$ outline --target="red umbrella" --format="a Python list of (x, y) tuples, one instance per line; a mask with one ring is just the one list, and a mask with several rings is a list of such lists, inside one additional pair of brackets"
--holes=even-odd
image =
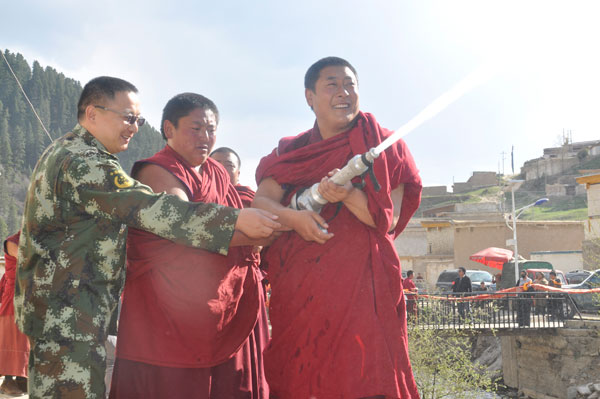
[(503, 264), (511, 260), (513, 256), (513, 251), (507, 249), (492, 247), (485, 249), (480, 251), (470, 256), (470, 260), (478, 262), (490, 267), (502, 270)]

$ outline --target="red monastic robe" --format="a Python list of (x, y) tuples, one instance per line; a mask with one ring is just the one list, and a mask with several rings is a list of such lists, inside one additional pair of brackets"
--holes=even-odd
[[(217, 375), (232, 374), (227, 385), (243, 384), (246, 395), (236, 391), (236, 387), (225, 386), (227, 398), (268, 398), (268, 389), (262, 373), (262, 365), (242, 363), (262, 363), (261, 336), (255, 336), (254, 327), (266, 329), (266, 321), (258, 317), (265, 300), (260, 283), (262, 277), (250, 247), (232, 247), (226, 256), (173, 243), (147, 232), (131, 229), (128, 234), (127, 257), (127, 275), (117, 341), (117, 362), (114, 375), (111, 397), (129, 397), (128, 385), (137, 383), (128, 379), (130, 368), (138, 367), (140, 363), (163, 367), (164, 388), (170, 397), (186, 397), (203, 398), (203, 388), (199, 380), (207, 379), (212, 398), (220, 398), (214, 379)], [(242, 208), (242, 203), (224, 168), (208, 157), (199, 172), (190, 167), (171, 147), (167, 146), (151, 158), (136, 163), (134, 170), (146, 162), (161, 166), (178, 178), (186, 189), (191, 200)], [(145, 378), (153, 384), (155, 368), (141, 365), (140, 382)], [(260, 367), (259, 376), (246, 376), (252, 371), (246, 369)], [(160, 397), (161, 386), (153, 389), (153, 397)], [(175, 382), (174, 378), (181, 378), (185, 387)]]
[[(419, 398), (408, 356), (405, 306), (402, 290), (400, 263), (392, 241), (404, 228), (420, 203), (421, 181), (413, 159), (404, 142), (400, 140), (382, 154), (374, 163), (374, 172), (382, 188), (377, 193), (368, 177), (363, 191), (368, 195), (368, 208), (377, 226), (372, 228), (362, 223), (344, 206), (336, 216), (336, 204), (327, 204), (321, 212), (334, 236), (324, 244), (304, 241), (295, 231), (284, 233), (267, 251), (262, 261), (267, 268), (272, 289), (270, 316), (272, 327), (272, 341), (265, 354), (265, 370), (272, 394), (281, 399), (304, 399), (357, 398), (380, 395), (390, 398)], [(256, 173), (258, 185), (264, 178), (271, 177), (287, 191), (282, 203), (288, 205), (291, 197), (298, 189), (311, 186), (334, 168), (342, 168), (355, 154), (363, 154), (393, 133), (379, 126), (372, 115), (360, 113), (353, 129), (323, 141), (316, 123), (314, 128), (295, 137), (284, 138), (270, 155), (262, 159)], [(401, 184), (405, 184), (400, 218), (394, 230), (389, 233), (393, 219), (393, 207), (390, 192)]]
[[(407, 278), (403, 280), (403, 289), (404, 287), (407, 302), (406, 305), (406, 311), (408, 315), (416, 317), (417, 315), (417, 298), (416, 296), (417, 288), (415, 284), (412, 279)], [(416, 294), (409, 293), (407, 291), (414, 292)]]
[(4, 244), (5, 260), (5, 272), (0, 283), (0, 375), (20, 376), (27, 377), (27, 372), (30, 344), (26, 335), (19, 331), (15, 322), (13, 301), (14, 295), (17, 259), (6, 252), (6, 242), (10, 241), (18, 245), (20, 236), (20, 232), (7, 238)]
[(239, 195), (244, 207), (250, 207), (253, 200), (255, 196), (255, 191), (251, 189), (251, 188), (247, 186), (243, 186), (238, 184), (239, 185), (234, 186)]

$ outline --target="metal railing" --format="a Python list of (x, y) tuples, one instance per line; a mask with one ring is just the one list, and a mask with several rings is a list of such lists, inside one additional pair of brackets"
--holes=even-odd
[[(535, 292), (503, 293), (484, 292), (448, 294), (432, 294), (420, 293), (416, 296), (407, 294), (407, 318), (409, 327), (413, 327), (432, 329), (476, 329), (480, 330), (515, 329), (532, 329), (555, 328), (563, 327), (565, 320), (571, 318), (578, 313), (577, 309), (569, 295), (561, 293)], [(482, 293), (488, 297), (478, 298)]]

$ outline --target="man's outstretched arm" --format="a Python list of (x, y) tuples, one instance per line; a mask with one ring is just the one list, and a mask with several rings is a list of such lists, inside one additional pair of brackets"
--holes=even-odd
[[(270, 213), (256, 209), (241, 209), (235, 224), (235, 230), (229, 246), (254, 245), (268, 245), (272, 240), (273, 230), (280, 227), (279, 223), (274, 222), (278, 217)], [(138, 170), (134, 177), (140, 182), (150, 187), (155, 193), (165, 192), (176, 196), (185, 201), (190, 201), (185, 188), (181, 182), (172, 174), (160, 166), (152, 164), (147, 164)]]

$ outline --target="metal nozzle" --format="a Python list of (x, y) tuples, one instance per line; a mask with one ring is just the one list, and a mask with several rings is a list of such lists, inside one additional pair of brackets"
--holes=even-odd
[[(331, 177), (331, 181), (339, 185), (344, 185), (355, 177), (363, 174), (370, 168), (373, 162), (380, 154), (372, 147), (368, 152), (355, 156), (339, 171)], [(294, 195), (291, 201), (290, 206), (294, 209), (304, 209), (311, 210), (318, 213), (328, 201), (322, 197), (318, 191), (318, 187), (319, 183), (315, 183), (308, 189), (301, 193), (301, 195)]]

